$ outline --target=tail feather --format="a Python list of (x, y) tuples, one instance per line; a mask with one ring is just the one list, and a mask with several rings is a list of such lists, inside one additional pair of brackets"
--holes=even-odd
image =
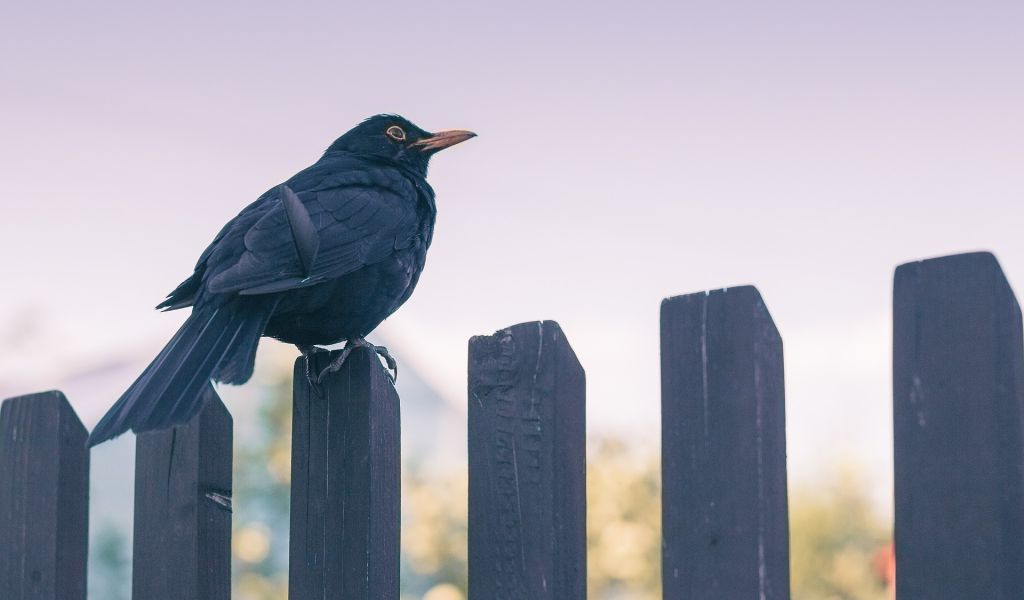
[(256, 315), (252, 315), (241, 325), (226, 349), (223, 358), (217, 365), (212, 374), (213, 379), (220, 382), (230, 384), (240, 384), (246, 382), (252, 376), (254, 363), (259, 340), (273, 313), (273, 310), (266, 310)]
[[(137, 431), (159, 428), (150, 426), (162, 414), (166, 415), (171, 407), (177, 405), (181, 398), (193, 390), (199, 366), (195, 363), (218, 353), (218, 341), (231, 326), (230, 321), (225, 322), (224, 316), (230, 318), (230, 313), (224, 313), (218, 308), (209, 313), (194, 314), (167, 346), (126, 393), (144, 401), (136, 408), (133, 403), (131, 414), (135, 423), (132, 428)], [(186, 327), (195, 316), (198, 327)], [(166, 397), (172, 393), (176, 395), (173, 399)], [(205, 376), (209, 379), (209, 370)]]
[(229, 301), (219, 306), (197, 308), (157, 356), (100, 421), (91, 433), (89, 442), (91, 446), (120, 435), (129, 429), (138, 432), (167, 428), (187, 422), (201, 409), (211, 390), (210, 378), (229, 383), (244, 383), (250, 376), (259, 340), (276, 304), (276, 299), (251, 297)]
[(151, 386), (153, 396), (161, 399), (151, 403), (139, 414), (140, 425), (132, 427), (136, 432), (163, 428), (187, 422), (203, 406), (200, 392), (210, 381), (213, 370), (224, 355), (226, 340), (237, 331), (239, 316), (232, 314), (222, 328), (210, 328), (217, 321), (216, 316), (203, 328), (192, 347), (173, 371), (157, 371), (156, 375), (164, 375), (162, 379), (153, 378), (160, 384)]

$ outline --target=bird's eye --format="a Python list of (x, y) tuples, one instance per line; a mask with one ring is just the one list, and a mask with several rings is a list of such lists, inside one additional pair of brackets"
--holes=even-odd
[(393, 139), (397, 141), (404, 141), (406, 138), (406, 133), (401, 127), (397, 126), (391, 126), (386, 130), (386, 134)]

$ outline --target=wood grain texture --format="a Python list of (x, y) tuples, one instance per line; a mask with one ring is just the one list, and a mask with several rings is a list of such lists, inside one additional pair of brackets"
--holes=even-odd
[(133, 558), (133, 598), (152, 600), (226, 600), (230, 598), (231, 578), (232, 418), (212, 387), (207, 385), (204, 409), (187, 424), (170, 429), (139, 434), (136, 443), (135, 508)]
[(906, 264), (897, 269), (894, 282), (894, 353), (895, 523), (898, 598), (902, 600), (984, 598), (988, 600), (1024, 599), (1024, 347), (1020, 308), (996, 259), (989, 253), (972, 253)]
[(585, 385), (584, 372), (557, 322), (528, 322), (469, 340), (469, 597), (474, 600), (580, 600), (586, 597)]
[(62, 393), (52, 391), (5, 400), (0, 411), (0, 598), (7, 600), (85, 600), (87, 578), (89, 453), (86, 446), (87, 432)]
[(748, 286), (669, 298), (661, 304), (663, 583), (665, 600), (722, 599), (789, 599), (789, 568), (784, 387), (782, 341), (757, 289)]
[[(397, 600), (399, 593), (400, 512), (400, 419), (398, 395), (373, 350), (357, 347), (338, 372), (329, 374), (319, 386), (307, 381), (305, 357), (295, 362), (292, 457), (289, 597), (298, 599)], [(319, 373), (338, 354), (324, 352), (313, 355), (313, 372)]]

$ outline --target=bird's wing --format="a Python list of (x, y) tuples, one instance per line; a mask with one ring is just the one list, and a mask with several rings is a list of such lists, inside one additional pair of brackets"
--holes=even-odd
[(339, 277), (386, 258), (398, 248), (408, 246), (419, 233), (417, 205), (418, 195), (415, 184), (395, 170), (384, 168), (345, 172), (323, 178), (306, 191), (295, 190), (316, 232), (318, 246), (313, 264), (303, 264), (309, 257), (298, 249), (311, 240), (296, 240), (297, 231), (294, 226), (295, 206), (282, 201), (282, 189), (273, 190), (267, 199), (271, 208), (242, 235), (243, 249), (225, 249), (225, 261), (214, 251), (209, 262), (216, 265), (215, 271), (208, 274), (207, 289), (212, 293), (265, 294), (308, 286)]

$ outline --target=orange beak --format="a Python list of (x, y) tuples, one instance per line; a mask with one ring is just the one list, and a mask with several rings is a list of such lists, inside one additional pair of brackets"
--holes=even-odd
[(435, 133), (429, 136), (412, 143), (410, 146), (422, 151), (433, 153), (452, 146), (477, 136), (474, 132), (463, 130), (448, 130)]

